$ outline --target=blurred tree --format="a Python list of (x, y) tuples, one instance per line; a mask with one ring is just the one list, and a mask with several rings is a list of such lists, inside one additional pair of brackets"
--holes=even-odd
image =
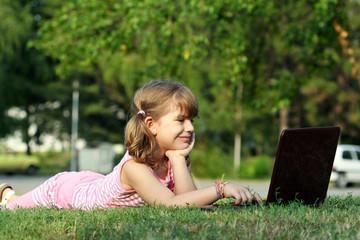
[[(11, 133), (16, 129), (21, 129), (24, 142), (28, 145), (27, 152), (31, 155), (30, 145), (29, 145), (31, 137), (29, 131), (32, 116), (34, 116), (36, 111), (36, 105), (45, 102), (44, 95), (45, 90), (44, 85), (45, 81), (49, 78), (54, 77), (49, 67), (46, 59), (34, 49), (28, 49), (26, 46), (27, 40), (34, 34), (33, 27), (33, 17), (28, 8), (25, 8), (23, 1), (12, 1), (2, 0), (0, 8), (1, 16), (3, 20), (0, 24), (2, 34), (0, 38), (0, 49), (1, 47), (0, 59), (1, 105), (0, 109), (2, 122), (0, 132), (1, 136)], [(22, 118), (13, 118), (6, 112), (13, 107), (16, 107), (25, 113)]]
[(7, 86), (9, 82), (6, 73), (10, 67), (10, 63), (7, 63), (7, 59), (13, 59), (16, 54), (21, 51), (24, 37), (26, 38), (31, 27), (31, 17), (28, 12), (23, 10), (18, 2), (8, 1), (4, 0), (0, 2), (0, 15), (2, 19), (0, 26), (0, 32), (2, 33), (0, 36), (0, 82), (0, 122), (0, 136), (3, 136), (7, 134), (11, 131), (10, 122), (11, 119), (5, 114), (11, 99), (15, 99), (9, 92)]
[[(251, 94), (245, 93), (245, 102), (258, 101), (256, 89), (258, 77), (253, 74), (258, 73), (256, 69), (258, 58), (253, 52), (260, 52), (265, 38), (249, 33), (253, 27), (265, 28), (271, 19), (273, 4), (266, 1), (258, 1), (254, 3), (223, 1), (212, 2), (182, 1), (176, 2), (165, 0), (162, 1), (148, 1), (135, 3), (126, 1), (118, 2), (109, 1), (105, 2), (72, 1), (56, 14), (52, 20), (43, 23), (40, 34), (41, 38), (37, 46), (46, 51), (54, 58), (59, 60), (58, 73), (65, 76), (75, 70), (97, 69), (102, 75), (104, 82), (115, 90), (112, 96), (123, 104), (129, 103), (134, 91), (145, 81), (154, 78), (176, 79), (185, 83), (197, 93), (201, 105), (205, 106), (203, 122), (207, 130), (220, 136), (223, 131), (233, 132), (234, 128), (239, 139), (243, 121), (242, 110), (243, 88), (252, 88)], [(189, 76), (185, 71), (197, 74), (200, 78), (195, 80), (193, 76)], [(246, 49), (251, 56), (249, 63), (246, 53)], [(253, 45), (255, 50), (251, 51)]]
[[(351, 127), (358, 128), (358, 114), (353, 113), (358, 107), (357, 103), (348, 108), (349, 99), (357, 98), (357, 88), (351, 89), (352, 98), (348, 93), (350, 88), (343, 79), (355, 79), (347, 69), (355, 67), (344, 62), (353, 62), (358, 49), (354, 36), (350, 44), (353, 50), (352, 56), (342, 54), (345, 48), (349, 55), (349, 47), (341, 44), (345, 30), (336, 30), (336, 23), (343, 29), (352, 28), (357, 29), (358, 25), (349, 21), (350, 13), (356, 12), (358, 2), (335, 0), (313, 1), (231, 1), (227, 0), (207, 1), (172, 1), (168, 0), (128, 1), (97, 1), (73, 0), (65, 3), (63, 8), (59, 9), (50, 20), (41, 21), (40, 38), (35, 44), (40, 49), (45, 51), (58, 62), (57, 73), (64, 78), (76, 72), (88, 72), (107, 89), (110, 98), (127, 112), (135, 90), (145, 82), (153, 78), (163, 78), (181, 81), (190, 87), (198, 97), (202, 114), (198, 124), (200, 138), (210, 139), (226, 153), (233, 149), (234, 137), (238, 143), (242, 134), (246, 140), (246, 146), (252, 142), (257, 144), (257, 152), (274, 152), (279, 128), (313, 126), (351, 123)], [(352, 84), (358, 88), (358, 83), (351, 80)], [(350, 110), (338, 112), (344, 108)]]
[[(313, 126), (336, 125), (341, 126), (344, 140), (351, 133), (354, 142), (355, 133), (360, 131), (359, 116), (356, 112), (359, 107), (359, 91), (360, 83), (352, 72), (351, 62), (354, 57), (352, 47), (354, 39), (347, 40), (352, 27), (350, 22), (354, 25), (359, 24), (358, 21), (350, 21), (350, 17), (355, 18), (349, 14), (358, 11), (359, 3), (354, 1), (340, 1), (331, 0), (318, 2), (294, 2), (292, 8), (303, 9), (303, 14), (294, 16), (294, 12), (285, 10), (288, 14), (284, 15), (287, 20), (288, 24), (284, 24), (285, 28), (285, 38), (286, 48), (293, 51), (289, 59), (294, 67), (291, 71), (291, 75), (298, 86), (289, 105), (289, 113), (292, 117), (289, 126)], [(286, 84), (280, 83), (281, 89)], [(280, 76), (279, 81), (286, 79)], [(287, 2), (287, 6), (291, 7), (291, 3)], [(301, 21), (303, 24), (295, 24)]]
[[(61, 140), (70, 141), (71, 85), (71, 79), (65, 79), (59, 82), (54, 70), (54, 63), (52, 59), (47, 57), (40, 51), (33, 47), (32, 41), (38, 38), (38, 22), (44, 21), (53, 17), (53, 12), (62, 6), (62, 1), (56, 1), (46, 2), (37, 0), (8, 1), (4, 0), (0, 2), (0, 12), (3, 19), (0, 24), (1, 34), (0, 39), (0, 64), (1, 68), (0, 75), (1, 86), (0, 91), (0, 136), (4, 137), (8, 134), (12, 134), (17, 130), (21, 130), (23, 139), (27, 146), (27, 153), (31, 153), (31, 144), (42, 144), (45, 134), (50, 134)], [(70, 77), (77, 77), (83, 79), (84, 84), (80, 90), (83, 103), (81, 110), (81, 118), (84, 124), (80, 126), (82, 137), (95, 142), (106, 141), (117, 142), (121, 140), (125, 117), (124, 111), (106, 96), (107, 89), (96, 77), (95, 71), (74, 72)], [(14, 109), (24, 114), (19, 117), (14, 116), (14, 111), (8, 111)]]

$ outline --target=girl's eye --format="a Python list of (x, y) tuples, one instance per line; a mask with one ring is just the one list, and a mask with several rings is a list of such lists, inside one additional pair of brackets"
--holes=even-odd
[[(186, 119), (178, 119), (178, 121), (182, 123), (185, 122)], [(194, 121), (194, 119), (189, 119), (192, 124)]]

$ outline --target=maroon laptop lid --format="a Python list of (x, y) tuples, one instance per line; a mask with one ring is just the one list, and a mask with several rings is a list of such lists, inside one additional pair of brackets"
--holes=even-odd
[(286, 204), (292, 201), (300, 201), (307, 205), (320, 204), (325, 200), (330, 179), (331, 172), (340, 132), (340, 127), (320, 127), (316, 128), (285, 129), (281, 135), (268, 194), (267, 203), (277, 203)]

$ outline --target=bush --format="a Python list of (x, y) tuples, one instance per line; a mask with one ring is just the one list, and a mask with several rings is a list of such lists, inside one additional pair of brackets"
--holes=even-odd
[(240, 167), (240, 178), (266, 178), (271, 177), (272, 172), (273, 160), (269, 156), (265, 155), (258, 155), (260, 156), (251, 157), (243, 161), (243, 162)]
[(196, 144), (198, 145), (192, 150), (191, 155), (191, 160), (192, 172), (196, 177), (201, 178), (218, 178), (225, 174), (228, 178), (229, 177), (233, 176), (233, 157), (225, 153), (217, 146), (213, 145), (209, 146), (204, 144), (200, 145)]
[(261, 155), (253, 157), (246, 158), (242, 158), (240, 169), (238, 176), (235, 176), (233, 158), (233, 154), (224, 153), (220, 147), (215, 145), (209, 146), (205, 144), (201, 145), (197, 145), (191, 153), (191, 160), (192, 172), (196, 177), (201, 178), (219, 178), (225, 175), (227, 179), (236, 177), (245, 178), (267, 178), (271, 177), (272, 171), (273, 162), (273, 158), (266, 155)]
[[(228, 153), (224, 153), (220, 147), (215, 145), (198, 144), (191, 153), (191, 160), (192, 172), (196, 178), (220, 178), (225, 175), (227, 179), (235, 178), (233, 159), (233, 155)], [(50, 151), (48, 152), (34, 153), (34, 155), (38, 157), (40, 161), (40, 168), (37, 174), (44, 175), (52, 175), (64, 171), (69, 171), (70, 166), (71, 152), (60, 152)], [(238, 174), (240, 178), (265, 178), (270, 177), (272, 172), (273, 160), (269, 156), (263, 155), (242, 159), (239, 174)], [(120, 154), (113, 160), (116, 165), (122, 158), (124, 154)]]
[(40, 161), (40, 168), (37, 174), (44, 175), (54, 174), (65, 171), (69, 171), (70, 167), (71, 153), (69, 152), (61, 152), (50, 151), (46, 152), (42, 152), (34, 153), (34, 155), (38, 157)]

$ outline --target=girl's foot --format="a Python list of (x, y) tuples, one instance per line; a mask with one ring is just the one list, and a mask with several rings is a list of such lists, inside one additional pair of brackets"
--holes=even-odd
[(4, 206), (8, 203), (16, 199), (17, 197), (11, 186), (5, 183), (0, 185), (0, 206)]

